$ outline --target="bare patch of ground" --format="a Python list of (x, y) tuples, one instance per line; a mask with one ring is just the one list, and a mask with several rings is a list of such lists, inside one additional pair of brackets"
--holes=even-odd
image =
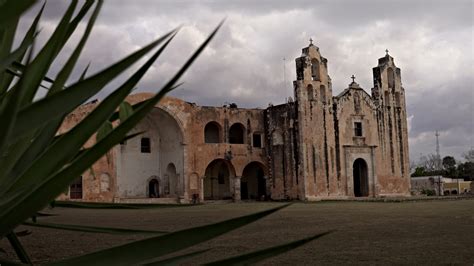
[[(295, 203), (291, 206), (254, 223), (189, 249), (189, 251), (210, 248), (211, 250), (192, 259), (184, 264), (198, 264), (280, 244), (330, 230), (334, 232), (289, 252), (267, 260), (262, 263), (266, 265), (285, 264), (309, 265), (322, 264), (457, 264), (473, 265), (474, 261), (474, 199), (450, 201), (388, 202), (339, 202)], [(92, 209), (58, 208), (44, 210), (57, 216), (38, 218), (43, 222), (131, 228), (138, 229), (173, 231), (216, 222), (274, 207), (282, 203), (228, 203), (172, 208), (144, 209)], [(78, 255), (121, 244), (150, 236), (144, 235), (115, 235), (66, 231), (23, 226), (19, 230), (29, 229), (33, 234), (19, 238), (31, 256), (34, 262), (39, 264)], [(8, 254), (0, 253), (0, 257), (16, 258), (6, 239), (2, 239), (0, 245)]]

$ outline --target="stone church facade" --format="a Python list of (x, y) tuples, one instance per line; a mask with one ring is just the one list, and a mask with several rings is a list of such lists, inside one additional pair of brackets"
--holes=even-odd
[[(370, 95), (353, 80), (339, 95), (333, 97), (331, 81), (327, 69), (328, 60), (320, 54), (319, 48), (311, 43), (296, 60), (296, 79), (294, 83), (294, 100), (264, 109), (242, 109), (233, 104), (220, 107), (199, 106), (176, 98), (167, 97), (161, 101), (133, 131), (144, 133), (113, 148), (88, 171), (81, 176), (60, 199), (108, 202), (190, 202), (193, 198), (201, 201), (227, 199), (239, 200), (252, 199), (270, 199), (277, 200), (290, 199), (309, 200), (362, 197), (408, 196), (410, 189), (406, 106), (404, 89), (401, 85), (401, 72), (388, 52), (373, 69), (374, 84)], [(84, 104), (67, 118), (61, 130), (66, 131), (91, 111), (98, 103)], [(152, 94), (142, 93), (129, 96), (127, 101), (134, 103), (148, 99)], [(88, 145), (94, 144), (92, 138)]]

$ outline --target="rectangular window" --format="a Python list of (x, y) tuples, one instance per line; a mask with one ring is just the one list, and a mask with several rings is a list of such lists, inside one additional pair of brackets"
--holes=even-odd
[(253, 134), (253, 147), (261, 148), (262, 146), (261, 134)]
[(150, 138), (141, 138), (141, 152), (144, 153), (151, 153), (151, 145)]
[(354, 122), (354, 130), (355, 136), (357, 136), (361, 137), (362, 135), (362, 123), (360, 122)]

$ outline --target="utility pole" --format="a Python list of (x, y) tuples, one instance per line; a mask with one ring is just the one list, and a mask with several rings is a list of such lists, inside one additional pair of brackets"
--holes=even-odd
[(283, 85), (285, 90), (287, 89), (286, 86), (287, 85), (286, 82), (286, 59), (284, 56), (283, 61), (283, 73), (284, 85)]

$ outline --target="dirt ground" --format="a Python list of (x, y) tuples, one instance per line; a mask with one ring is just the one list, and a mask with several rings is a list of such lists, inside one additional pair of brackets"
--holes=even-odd
[[(294, 264), (298, 265), (369, 264), (451, 264), (474, 265), (474, 198), (466, 200), (399, 202), (338, 202), (296, 203), (261, 220), (189, 249), (191, 251), (207, 248), (213, 248), (183, 264), (189, 265), (204, 263), (227, 257), (292, 241), (330, 230), (334, 232), (281, 255), (262, 261), (262, 265), (283, 265)], [(38, 218), (44, 222), (171, 231), (212, 223), (278, 206), (282, 203), (254, 203), (233, 203), (211, 204), (187, 207), (148, 209), (94, 209), (56, 208), (44, 211), (58, 215)], [(33, 234), (19, 238), (35, 263), (39, 264), (63, 258), (74, 256), (117, 245), (150, 236), (142, 235), (115, 235), (55, 230), (23, 226), (18, 230), (29, 229)], [(6, 251), (0, 257), (16, 258), (7, 241), (4, 239), (0, 241), (0, 247)]]

